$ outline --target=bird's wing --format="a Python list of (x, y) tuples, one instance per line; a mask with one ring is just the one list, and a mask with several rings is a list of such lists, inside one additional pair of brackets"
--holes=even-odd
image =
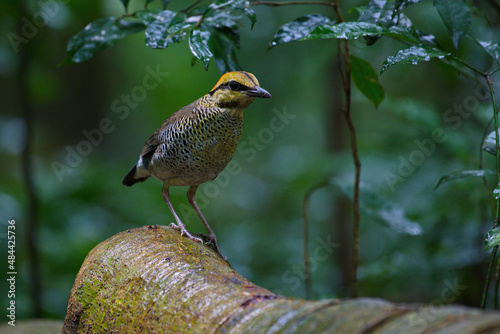
[(193, 116), (195, 108), (199, 107), (198, 100), (180, 109), (165, 120), (163, 124), (154, 132), (152, 136), (148, 139), (141, 152), (141, 155), (144, 165), (147, 166), (151, 160), (156, 151), (159, 146), (165, 143), (166, 135), (171, 129), (176, 127), (176, 123), (185, 118), (190, 118)]

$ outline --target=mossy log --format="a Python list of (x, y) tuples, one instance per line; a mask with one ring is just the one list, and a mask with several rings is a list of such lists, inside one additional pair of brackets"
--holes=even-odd
[(145, 226), (120, 233), (101, 243), (90, 252), (82, 265), (70, 294), (63, 333), (301, 333), (455, 333), (500, 333), (500, 312), (485, 312), (475, 309), (457, 306), (433, 307), (421, 305), (394, 304), (378, 299), (329, 300), (309, 301), (280, 296), (254, 284), (238, 274), (210, 248), (180, 236), (178, 232), (164, 226)]

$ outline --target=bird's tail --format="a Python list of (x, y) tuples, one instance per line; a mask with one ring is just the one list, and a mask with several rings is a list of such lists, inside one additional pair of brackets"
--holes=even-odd
[(126, 186), (131, 186), (138, 182), (142, 182), (146, 180), (146, 179), (150, 177), (151, 176), (144, 173), (143, 172), (141, 176), (139, 172), (138, 174), (137, 165), (136, 163), (131, 169), (123, 179), (122, 184)]

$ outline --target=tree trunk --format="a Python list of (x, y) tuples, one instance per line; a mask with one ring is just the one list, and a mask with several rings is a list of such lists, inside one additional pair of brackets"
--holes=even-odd
[(455, 306), (438, 307), (393, 304), (379, 299), (330, 300), (310, 301), (289, 298), (275, 294), (250, 282), (238, 274), (211, 249), (180, 236), (178, 232), (164, 226), (145, 226), (120, 233), (101, 243), (90, 252), (79, 271), (70, 295), (63, 333), (299, 333), (423, 333), (500, 333), (500, 313)]

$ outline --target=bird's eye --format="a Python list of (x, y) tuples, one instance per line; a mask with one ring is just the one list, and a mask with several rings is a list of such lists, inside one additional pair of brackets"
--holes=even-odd
[(240, 90), (241, 86), (239, 83), (233, 80), (231, 80), (228, 84), (229, 89), (233, 91), (235, 91)]

